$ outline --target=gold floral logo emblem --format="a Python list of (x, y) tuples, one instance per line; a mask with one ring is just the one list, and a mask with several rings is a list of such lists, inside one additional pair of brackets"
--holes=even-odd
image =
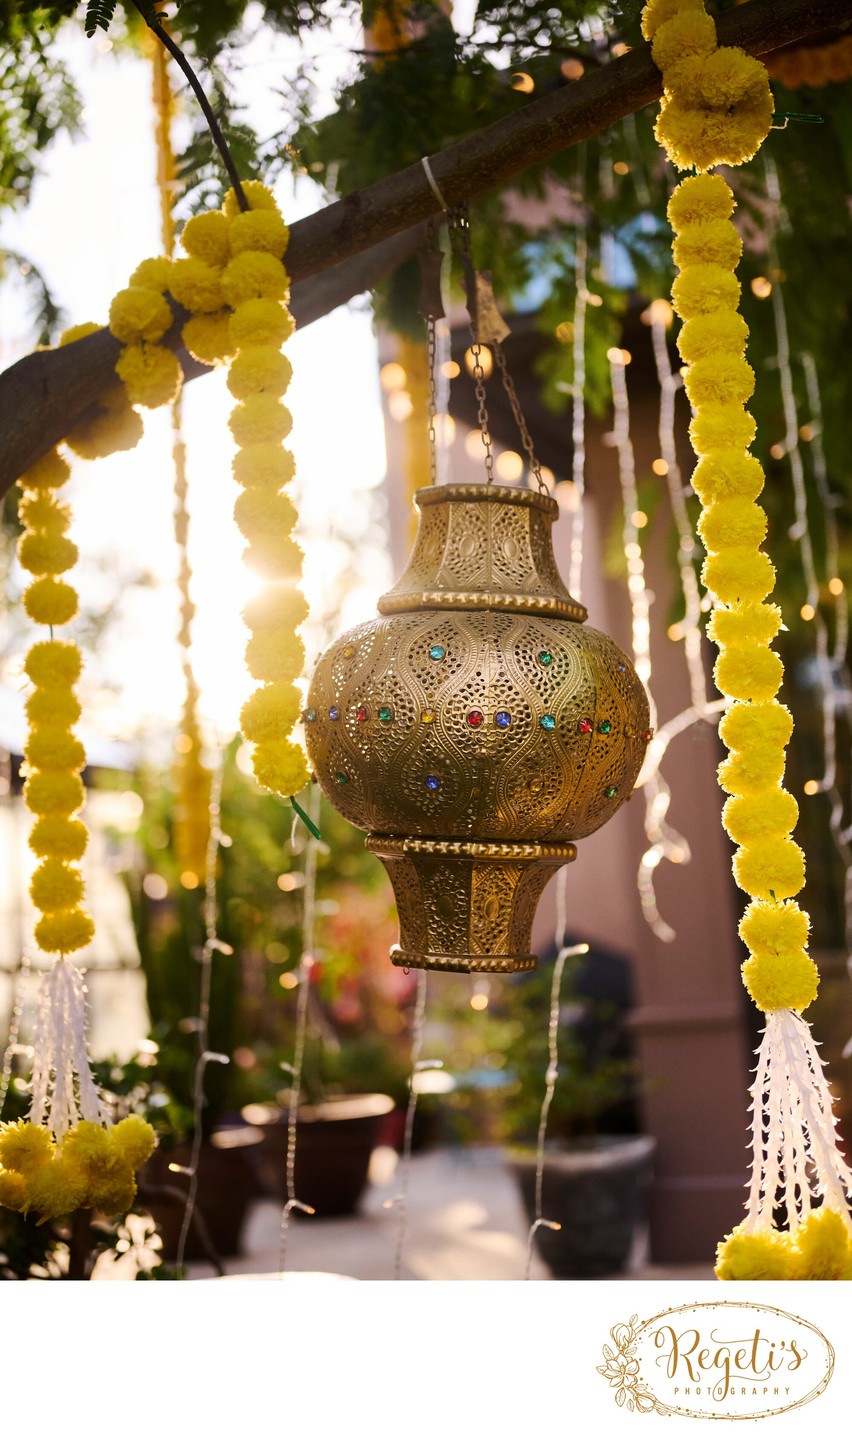
[(768, 1417), (806, 1404), (824, 1392), (833, 1374), (835, 1354), (830, 1341), (809, 1321), (762, 1303), (726, 1302), (685, 1304), (641, 1321), (637, 1314), (610, 1329), (611, 1342), (602, 1345), (604, 1362), (596, 1368), (613, 1389), (615, 1404), (631, 1412), (732, 1420)]

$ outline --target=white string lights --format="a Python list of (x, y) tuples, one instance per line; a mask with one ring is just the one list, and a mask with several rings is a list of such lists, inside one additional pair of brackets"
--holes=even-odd
[[(805, 794), (825, 793), (830, 800), (830, 829), (844, 872), (844, 896), (847, 963), (852, 967), (852, 823), (844, 825), (845, 803), (837, 785), (837, 711), (852, 713), (852, 686), (847, 663), (848, 621), (844, 588), (837, 574), (838, 540), (835, 512), (838, 500), (829, 487), (822, 437), (822, 417), (817, 372), (812, 356), (806, 356), (803, 362), (811, 423), (801, 428), (792, 367), (788, 322), (782, 284), (776, 277), (770, 288), (776, 336), (776, 358), (780, 384), (785, 430), (781, 446), (789, 464), (796, 513), (790, 535), (798, 545), (805, 582), (806, 601), (801, 610), (802, 618), (813, 624), (817, 697), (822, 719), (823, 775), (806, 783)], [(835, 604), (835, 635), (833, 649), (821, 604), (822, 591), (811, 533), (804, 462), (800, 440), (803, 430), (810, 438), (812, 465), (825, 524), (828, 581), (826, 587)], [(789, 227), (775, 164), (770, 157), (764, 157), (767, 191), (775, 210), (775, 224), (770, 230), (768, 254), (771, 275), (780, 275), (776, 233)], [(852, 1040), (846, 1050), (852, 1053)]]
[(575, 278), (576, 286), (573, 325), (573, 380), (571, 388), (572, 402), (572, 480), (574, 488), (568, 583), (569, 592), (579, 601), (582, 591), (582, 569), (584, 534), (585, 455), (585, 324), (588, 301), (587, 278), (587, 243), (585, 233), (578, 231), (576, 247)]
[[(617, 454), (623, 511), (623, 542), (628, 571), (628, 587), (632, 616), (631, 641), (634, 666), (648, 693), (651, 729), (657, 729), (657, 712), (651, 688), (650, 612), (653, 596), (647, 587), (639, 531), (647, 519), (639, 507), (633, 446), (630, 436), (630, 415), (625, 373), (630, 357), (627, 351), (612, 348), (608, 353), (613, 399), (613, 438)], [(643, 787), (645, 802), (645, 829), (648, 846), (640, 862), (637, 879), (642, 914), (656, 936), (664, 942), (673, 942), (676, 933), (660, 914), (656, 899), (654, 873), (663, 858), (675, 863), (688, 862), (692, 856), (687, 840), (665, 821), (672, 795), (660, 772), (659, 761), (672, 736), (671, 732), (662, 747), (652, 739), (637, 785)], [(649, 761), (651, 752), (656, 756), (656, 762)]]
[[(300, 959), (297, 972), (298, 990), (293, 1065), (287, 1067), (291, 1077), (289, 1098), (285, 1178), (286, 1182), (286, 1199), (281, 1214), (278, 1276), (283, 1279), (286, 1269), (290, 1219), (294, 1209), (313, 1216), (315, 1209), (297, 1199), (295, 1189), (298, 1112), (300, 1103), (310, 988), (310, 977), (314, 962), (316, 906), (316, 878), (319, 841), (309, 829), (305, 842), (305, 858)], [(309, 813), (314, 829), (318, 828), (320, 801), (318, 786), (313, 785), (310, 792)], [(293, 838), (298, 819), (294, 818)]]
[(183, 1026), (194, 1028), (197, 1035), (198, 1054), (193, 1077), (193, 1137), (189, 1166), (170, 1164), (170, 1169), (189, 1177), (188, 1191), (177, 1249), (176, 1264), (179, 1269), (183, 1267), (185, 1251), (197, 1201), (203, 1137), (203, 1114), (206, 1103), (204, 1083), (206, 1069), (209, 1063), (229, 1064), (229, 1056), (209, 1050), (209, 1020), (213, 962), (215, 954), (232, 955), (233, 949), (218, 937), (217, 863), (222, 834), (220, 823), (220, 805), (225, 751), (221, 747), (219, 761), (212, 775), (208, 808), (209, 828), (205, 862), (204, 897), (202, 915), (205, 931), (205, 940), (198, 957), (201, 971), (198, 1015)]
[(437, 1066), (430, 1061), (421, 1062), (420, 1057), (425, 1031), (428, 984), (428, 971), (422, 969), (418, 974), (411, 1051), (411, 1073), (409, 1079), (409, 1094), (405, 1122), (403, 1148), (400, 1167), (400, 1190), (395, 1196), (385, 1202), (385, 1208), (394, 1208), (397, 1213), (397, 1232), (394, 1262), (394, 1280), (400, 1280), (402, 1275), (402, 1262), (407, 1229), (407, 1211), (413, 1137), (413, 1129), (418, 1097), (417, 1075), (420, 1071)]

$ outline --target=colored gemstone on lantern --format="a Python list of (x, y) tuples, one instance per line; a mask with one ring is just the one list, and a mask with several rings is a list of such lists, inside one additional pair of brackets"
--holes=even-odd
[(393, 709), (387, 705), (381, 705), (378, 711), (379, 720), (383, 723), (390, 723), (393, 719)]
[(548, 667), (552, 662), (552, 654), (548, 651), (544, 650), (539, 652), (538, 657), (539, 662), (545, 667)]
[(421, 721), (425, 724), (429, 724), (433, 723), (436, 717), (436, 712), (432, 709), (428, 709), (421, 712)]
[(362, 704), (357, 707), (356, 712), (356, 718), (358, 722), (363, 723), (368, 719), (368, 709)]
[(343, 653), (345, 658), (350, 658), (355, 652), (355, 645), (350, 644), (345, 647)]
[(619, 673), (626, 673), (626, 665), (619, 663), (617, 667)]
[(467, 715), (467, 722), (470, 727), (477, 728), (483, 724), (484, 717), (481, 711), (477, 710), (471, 710)]
[(444, 646), (437, 644), (430, 646), (429, 653), (429, 657), (433, 660), (438, 661), (444, 658), (446, 651)]
[(612, 729), (612, 722), (608, 720), (602, 720), (598, 726), (599, 732), (604, 735), (608, 735)]
[(614, 797), (617, 793), (617, 786), (611, 785), (606, 789), (605, 793), (607, 798), (610, 799)]
[(337, 782), (341, 784), (345, 784), (348, 780), (348, 776), (342, 772), (336, 772), (336, 778)]
[(495, 714), (495, 725), (501, 729), (505, 729), (509, 727), (511, 723), (511, 716), (507, 711), (501, 710)]
[(312, 708), (308, 708), (304, 713), (304, 721), (310, 723), (316, 722), (316, 711)]
[(545, 730), (551, 731), (555, 728), (556, 720), (554, 716), (550, 714), (546, 714), (541, 717), (540, 724)]
[(436, 775), (430, 774), (425, 777), (425, 786), (431, 791), (437, 791), (440, 786), (440, 778)]
[(581, 718), (578, 723), (578, 729), (580, 733), (585, 734), (592, 732), (593, 724), (591, 720), (587, 718)]
[(330, 720), (336, 721), (339, 717), (340, 711), (338, 705), (332, 705), (328, 711)]
[(528, 786), (530, 792), (535, 793), (540, 792), (543, 786), (543, 781), (539, 778), (534, 778), (529, 781)]
[(643, 733), (642, 737), (644, 742), (648, 743), (653, 736), (653, 729), (646, 729)]

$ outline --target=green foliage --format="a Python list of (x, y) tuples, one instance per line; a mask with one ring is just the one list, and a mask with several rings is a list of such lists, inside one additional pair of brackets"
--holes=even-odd
[(107, 31), (113, 18), (116, 7), (116, 0), (88, 0), (84, 26), (86, 35), (90, 38), (99, 30)]

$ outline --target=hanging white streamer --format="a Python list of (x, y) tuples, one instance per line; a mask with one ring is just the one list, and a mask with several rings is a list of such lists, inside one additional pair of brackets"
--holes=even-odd
[(87, 1020), (86, 987), (82, 973), (66, 956), (60, 956), (45, 975), (41, 983), (33, 1042), (34, 1064), (31, 1105), (28, 1117), (33, 1124), (47, 1126), (58, 1140), (82, 1120), (101, 1124), (106, 1121), (105, 1111), (91, 1072), (87, 1046)]

